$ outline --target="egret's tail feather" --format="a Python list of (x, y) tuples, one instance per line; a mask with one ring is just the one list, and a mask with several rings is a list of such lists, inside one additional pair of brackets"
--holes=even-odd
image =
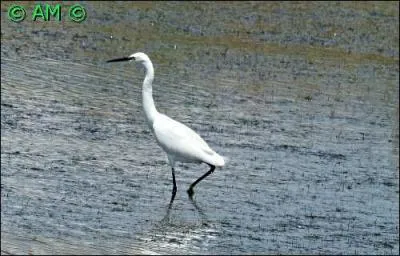
[(231, 159), (230, 158), (226, 156), (222, 156), (223, 163), (223, 167), (224, 165), (229, 163)]
[(219, 156), (221, 155), (216, 154), (215, 162), (215, 166), (221, 167), (225, 165), (225, 157)]

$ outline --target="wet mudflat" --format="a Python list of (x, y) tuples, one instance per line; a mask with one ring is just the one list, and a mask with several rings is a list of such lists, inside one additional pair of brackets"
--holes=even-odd
[[(31, 22), (13, 23), (2, 15), (1, 67), (1, 254), (83, 253), (88, 254), (188, 254), (298, 253), (323, 254), (399, 254), (399, 150), (399, 87), (398, 2), (374, 3), (240, 3), (105, 3), (89, 2), (83, 4), (90, 15), (85, 23)], [(164, 152), (159, 148), (144, 119), (141, 103), (142, 68), (133, 63), (105, 64), (105, 60), (137, 51), (147, 52), (155, 65), (154, 98), (159, 111), (192, 127), (219, 153), (228, 158), (226, 166), (216, 171), (196, 187), (194, 201), (189, 201), (186, 191), (190, 183), (207, 171), (207, 165), (180, 164), (176, 169), (178, 192), (171, 210), (168, 205), (172, 188), (172, 177)], [(2, 12), (6, 12), (9, 3), (1, 3)]]

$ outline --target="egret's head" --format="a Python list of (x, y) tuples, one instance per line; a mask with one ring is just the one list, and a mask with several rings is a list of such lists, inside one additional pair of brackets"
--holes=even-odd
[(137, 62), (142, 62), (149, 61), (149, 57), (146, 54), (141, 52), (136, 52), (138, 53), (134, 53), (128, 57)]
[(106, 62), (111, 62), (128, 61), (132, 61), (132, 60), (140, 63), (147, 62), (151, 61), (150, 60), (148, 56), (144, 53), (140, 52), (138, 52), (126, 57), (125, 57), (109, 60)]

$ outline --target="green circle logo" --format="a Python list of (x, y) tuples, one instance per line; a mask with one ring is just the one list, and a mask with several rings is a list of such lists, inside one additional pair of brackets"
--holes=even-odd
[(73, 21), (79, 23), (85, 20), (87, 16), (87, 14), (85, 8), (78, 4), (74, 4), (76, 5), (71, 6), (69, 10), (69, 18)]
[(20, 22), (24, 20), (26, 16), (26, 14), (25, 10), (22, 6), (16, 5), (12, 5), (8, 10), (8, 17), (11, 21), (16, 22)]

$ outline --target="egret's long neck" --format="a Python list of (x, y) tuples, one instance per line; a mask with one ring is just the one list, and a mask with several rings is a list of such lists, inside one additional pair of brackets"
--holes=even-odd
[(143, 82), (142, 94), (143, 102), (143, 106), (145, 114), (148, 124), (152, 127), (154, 121), (156, 116), (158, 113), (155, 106), (152, 95), (152, 84), (154, 77), (154, 69), (152, 64), (150, 60), (148, 61), (143, 62), (143, 66), (144, 65), (146, 70), (146, 74), (145, 78)]

